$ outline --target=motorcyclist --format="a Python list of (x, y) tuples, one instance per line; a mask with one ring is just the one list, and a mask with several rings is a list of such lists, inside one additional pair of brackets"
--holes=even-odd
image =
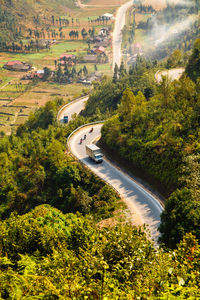
[(84, 141), (86, 138), (86, 133), (84, 136)]
[(82, 144), (82, 137), (80, 140), (80, 144)]
[(93, 131), (93, 126), (90, 130), (90, 133), (94, 132)]

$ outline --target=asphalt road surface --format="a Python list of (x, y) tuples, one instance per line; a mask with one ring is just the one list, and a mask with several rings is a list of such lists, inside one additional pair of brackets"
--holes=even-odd
[[(121, 197), (126, 203), (131, 213), (131, 222), (136, 225), (141, 225), (145, 224), (148, 225), (152, 238), (156, 241), (159, 235), (158, 228), (160, 222), (160, 215), (163, 209), (161, 205), (157, 199), (140, 185), (137, 183), (120, 169), (113, 165), (104, 158), (103, 164), (97, 164), (90, 159), (86, 154), (85, 145), (89, 144), (98, 139), (101, 135), (101, 130), (102, 124), (98, 124), (96, 125), (88, 126), (84, 127), (73, 134), (68, 143), (70, 150), (80, 161), (86, 165), (97, 175), (116, 189), (119, 193)], [(125, 24), (125, 17), (127, 9), (133, 5), (133, 1), (129, 1), (120, 7), (117, 12), (114, 32), (113, 35), (113, 68), (116, 62), (119, 67), (121, 60), (121, 46), (122, 40), (121, 31)], [(79, 114), (84, 107), (88, 97), (86, 97), (78, 101), (72, 103), (62, 108), (58, 115), (59, 120), (63, 119), (64, 115), (68, 115), (69, 121), (74, 113)], [(86, 134), (86, 138), (80, 145), (80, 139)], [(93, 132), (89, 133), (92, 126), (94, 128)]]
[[(94, 173), (114, 187), (119, 193), (121, 197), (127, 205), (131, 213), (131, 217), (132, 223), (136, 225), (140, 225), (147, 224), (151, 233), (151, 237), (155, 240), (157, 240), (159, 233), (157, 229), (160, 223), (160, 215), (163, 209), (159, 201), (146, 190), (135, 182), (134, 180), (118, 168), (110, 163), (105, 158), (102, 164), (97, 164), (90, 159), (86, 154), (85, 145), (90, 143), (100, 137), (102, 124), (95, 125), (89, 126), (84, 127), (75, 133), (70, 139), (68, 145), (71, 151), (79, 160), (90, 168)], [(87, 137), (80, 145), (80, 139), (83, 138), (85, 133)], [(94, 129), (92, 133), (89, 132), (92, 126)]]
[(125, 24), (125, 18), (127, 9), (133, 5), (133, 1), (134, 0), (130, 1), (121, 6), (120, 7), (117, 11), (117, 12), (115, 20), (115, 26), (113, 34), (113, 68), (114, 70), (115, 63), (119, 66), (120, 66), (121, 58), (121, 52), (122, 36), (121, 32)]
[(184, 68), (176, 68), (168, 70), (158, 72), (157, 74), (156, 72), (155, 78), (158, 83), (161, 82), (162, 78), (162, 76), (168, 76), (169, 79), (173, 81), (174, 80), (178, 80), (181, 76), (185, 70)]
[(73, 115), (76, 113), (77, 115), (84, 109), (86, 101), (88, 100), (88, 96), (86, 96), (86, 97), (78, 99), (62, 107), (58, 114), (58, 120), (62, 121), (64, 116), (68, 116), (68, 120), (70, 121)]

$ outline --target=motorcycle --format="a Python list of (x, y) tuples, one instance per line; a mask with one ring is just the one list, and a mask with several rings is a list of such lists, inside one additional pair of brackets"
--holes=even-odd
[(90, 133), (94, 132), (93, 131), (93, 127), (92, 127), (89, 132)]
[(82, 144), (82, 137), (80, 140), (80, 144)]
[(86, 134), (85, 134), (83, 139), (85, 140), (86, 138)]

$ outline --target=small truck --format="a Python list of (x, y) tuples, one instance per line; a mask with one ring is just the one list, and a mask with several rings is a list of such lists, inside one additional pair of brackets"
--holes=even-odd
[(103, 154), (101, 153), (101, 149), (95, 145), (93, 144), (88, 144), (90, 145), (86, 145), (86, 153), (91, 159), (97, 163), (101, 163), (103, 160)]

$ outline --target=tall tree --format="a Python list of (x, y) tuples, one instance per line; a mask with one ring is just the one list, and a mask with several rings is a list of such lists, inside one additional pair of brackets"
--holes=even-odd
[(116, 83), (117, 82), (119, 69), (117, 64), (115, 63), (114, 71), (113, 76), (113, 83)]
[(200, 77), (200, 39), (197, 39), (194, 44), (193, 50), (192, 54), (186, 67), (186, 73), (192, 80), (196, 82), (198, 77)]

